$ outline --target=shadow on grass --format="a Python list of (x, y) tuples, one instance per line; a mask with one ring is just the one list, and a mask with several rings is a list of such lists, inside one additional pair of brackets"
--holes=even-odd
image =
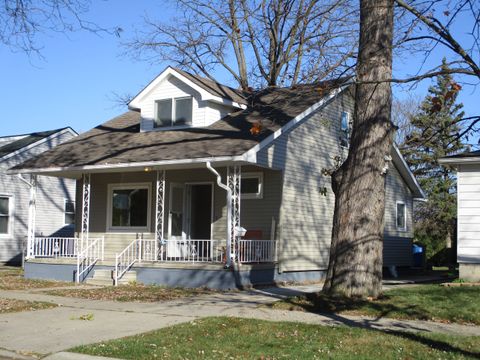
[(381, 332), (390, 334), (399, 337), (420, 343), (434, 349), (445, 352), (460, 355), (471, 358), (480, 359), (480, 352), (469, 351), (440, 340), (428, 338), (417, 333), (397, 331), (381, 330), (374, 330)]
[[(334, 313), (360, 313), (378, 318), (388, 317), (392, 314), (402, 314), (402, 317), (419, 319), (420, 320), (428, 320), (429, 318), (425, 313), (423, 309), (417, 305), (409, 305), (403, 306), (395, 305), (390, 302), (391, 296), (385, 295), (374, 301), (359, 299), (354, 299), (336, 296), (327, 296), (321, 293), (311, 293), (303, 296), (290, 298), (283, 300), (282, 305), (289, 307), (290, 310), (301, 310), (316, 313), (325, 313), (329, 314)], [(273, 303), (272, 307), (277, 306)]]

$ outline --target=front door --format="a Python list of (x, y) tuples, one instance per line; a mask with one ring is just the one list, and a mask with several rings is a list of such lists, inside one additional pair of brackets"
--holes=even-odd
[(170, 188), (168, 234), (168, 239), (196, 239), (198, 240), (211, 239), (211, 226), (213, 219), (213, 186), (211, 183), (193, 184), (195, 183), (185, 185), (178, 183), (171, 183)]
[(212, 184), (187, 184), (186, 189), (186, 219), (187, 237), (191, 239), (203, 240), (206, 239), (211, 239), (212, 209)]

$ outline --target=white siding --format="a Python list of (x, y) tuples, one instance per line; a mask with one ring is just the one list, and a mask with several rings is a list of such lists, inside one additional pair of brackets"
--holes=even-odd
[[(26, 241), (28, 221), (28, 208), (30, 192), (28, 186), (15, 175), (6, 175), (5, 170), (29, 158), (45, 151), (72, 137), (71, 133), (67, 132), (61, 135), (55, 136), (50, 140), (28, 149), (0, 163), (0, 194), (13, 196), (14, 208), (12, 232), (6, 236), (0, 236), (0, 263), (15, 263), (21, 260), (22, 243)], [(75, 194), (75, 180), (38, 176), (37, 201), (36, 234), (45, 236), (54, 235), (60, 236), (73, 234), (73, 227), (64, 226), (64, 199), (74, 200)]]
[(458, 262), (465, 263), (480, 263), (480, 165), (459, 165), (457, 180), (458, 194), (458, 241), (457, 256)]
[(141, 112), (141, 131), (149, 131), (154, 129), (155, 107), (155, 101), (157, 100), (191, 96), (193, 97), (192, 110), (192, 127), (202, 127), (207, 126), (217, 121), (230, 112), (233, 108), (213, 103), (209, 101), (202, 101), (199, 93), (175, 77), (171, 76), (160, 83), (160, 85), (150, 91), (148, 95), (143, 98), (140, 104)]

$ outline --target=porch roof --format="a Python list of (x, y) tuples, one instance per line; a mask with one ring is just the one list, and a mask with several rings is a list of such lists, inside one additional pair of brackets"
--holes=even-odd
[[(298, 86), (294, 88), (269, 88), (252, 94), (249, 100), (249, 107), (229, 115), (207, 127), (160, 131), (140, 132), (140, 112), (129, 111), (86, 132), (77, 137), (58, 146), (11, 169), (10, 173), (45, 173), (63, 172), (97, 167), (106, 168), (128, 168), (164, 162), (179, 163), (186, 160), (205, 159), (212, 161), (231, 158), (244, 154), (293, 119), (340, 87), (348, 79), (341, 79), (333, 81)], [(262, 130), (258, 135), (252, 135), (251, 128), (254, 123), (260, 123)]]

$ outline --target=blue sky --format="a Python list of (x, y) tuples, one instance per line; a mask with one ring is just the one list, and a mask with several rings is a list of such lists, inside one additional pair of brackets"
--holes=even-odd
[[(1, 77), (0, 98), (2, 113), (0, 135), (18, 134), (70, 126), (81, 133), (115, 116), (123, 111), (112, 99), (114, 93), (123, 94), (127, 93), (135, 94), (169, 64), (151, 64), (135, 61), (121, 54), (123, 50), (117, 37), (108, 35), (99, 36), (88, 32), (77, 32), (68, 34), (55, 33), (39, 37), (39, 41), (43, 46), (42, 54), (44, 58), (29, 57), (23, 52), (12, 53), (8, 48), (0, 47), (0, 71)], [(128, 39), (134, 25), (141, 24), (143, 14), (150, 14), (155, 17), (169, 18), (175, 14), (175, 9), (156, 2), (145, 0), (130, 1), (126, 0), (94, 1), (87, 18), (105, 27), (119, 26), (125, 29), (121, 38)], [(478, 92), (474, 86), (466, 86), (458, 99), (464, 103), (467, 115), (472, 115), (479, 111), (477, 104)], [(395, 69), (401, 73), (415, 73), (418, 68), (416, 58), (395, 62)], [(427, 80), (411, 91), (422, 99), (431, 81)], [(396, 96), (401, 98), (406, 96), (400, 87), (395, 87)], [(438, 53), (431, 61), (436, 62), (442, 54)]]

